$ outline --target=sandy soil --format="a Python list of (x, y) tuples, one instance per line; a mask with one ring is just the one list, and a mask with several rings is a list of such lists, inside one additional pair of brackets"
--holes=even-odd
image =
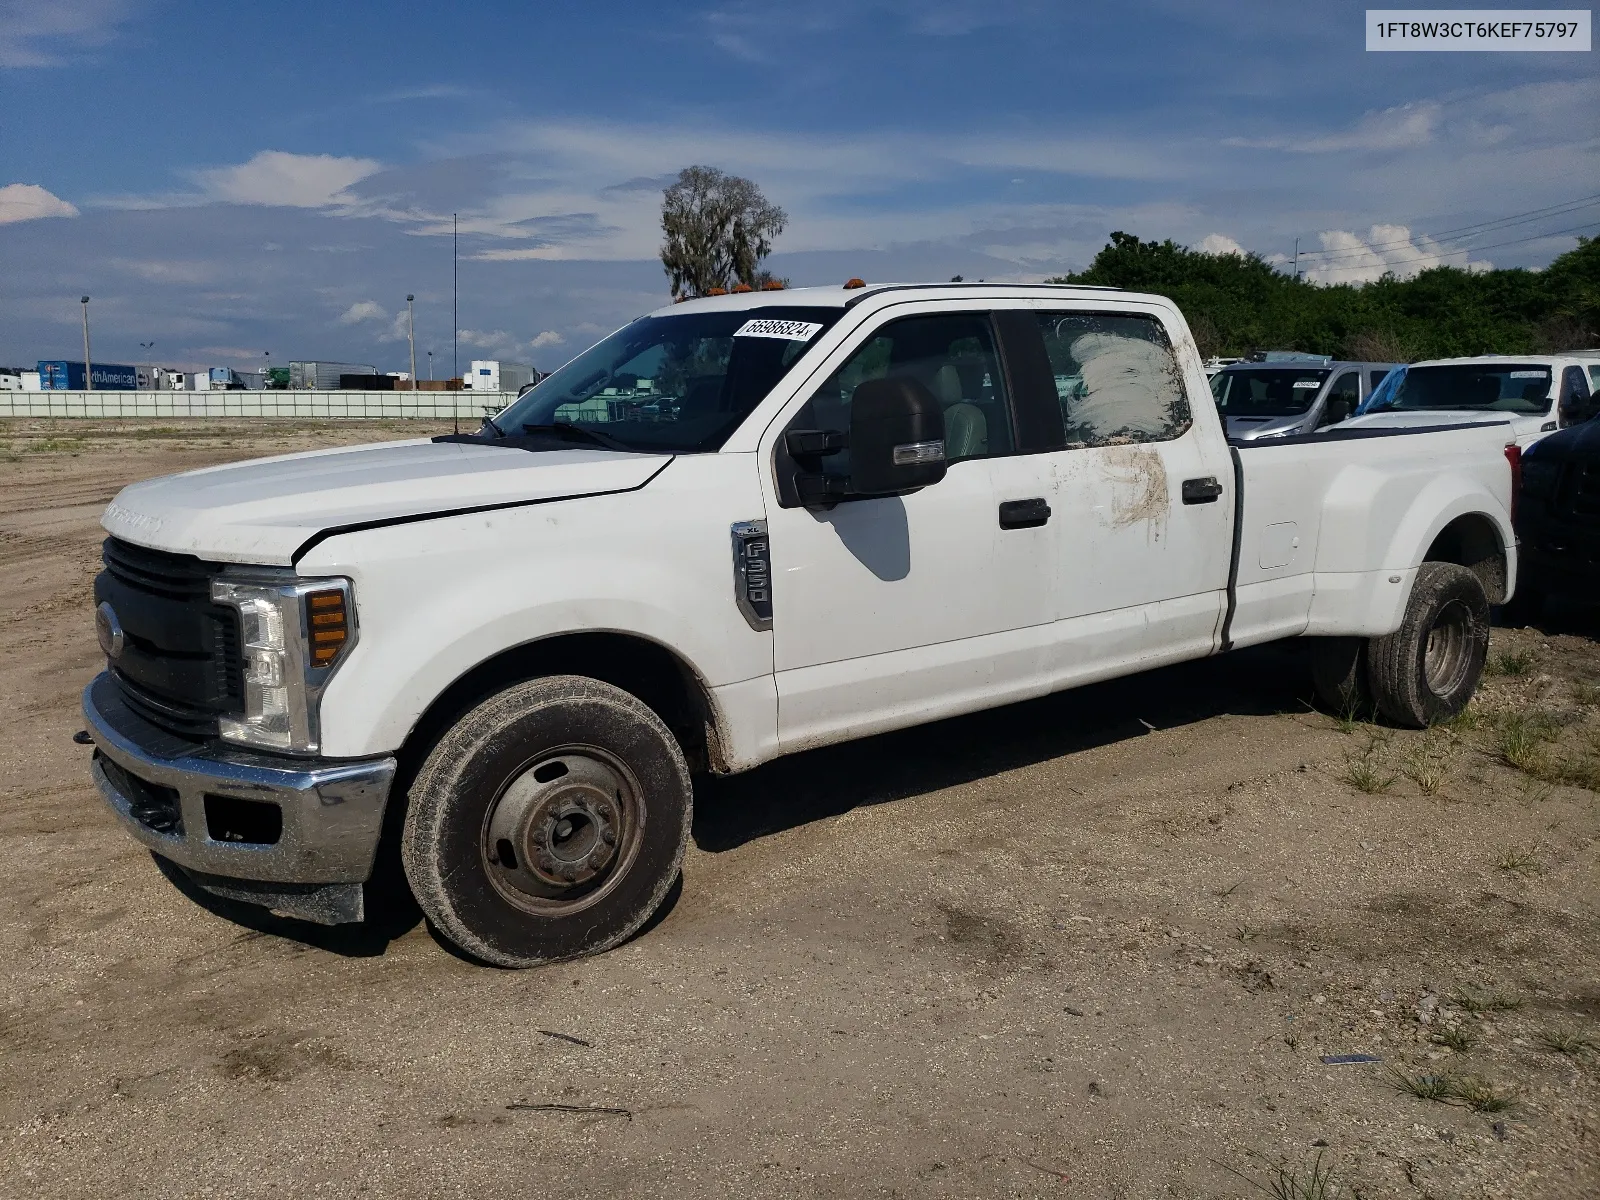
[[(1470, 719), (1423, 736), (1311, 712), (1303, 659), (1286, 648), (1257, 650), (792, 759), (735, 779), (702, 781), (683, 888), (656, 926), (617, 952), (573, 965), (514, 974), (463, 962), (412, 919), (371, 930), (320, 930), (186, 897), (112, 821), (87, 780), (87, 749), (72, 744), (78, 691), (99, 668), (87, 595), (97, 564), (97, 513), (125, 481), (292, 448), (431, 433), (412, 425), (124, 427), (17, 423), (0, 430), (0, 689), (8, 712), (0, 780), (0, 1194), (19, 1196), (471, 1195), (1232, 1197), (1277, 1181), (1276, 1163), (1304, 1184), (1317, 1161), (1361, 1197), (1571, 1197), (1600, 1195), (1600, 929), (1596, 864), (1600, 817), (1600, 625), (1582, 613), (1557, 614), (1547, 629), (1495, 630), (1495, 668)], [(1382, 1064), (1327, 1065), (1321, 1055), (1381, 1055)]]

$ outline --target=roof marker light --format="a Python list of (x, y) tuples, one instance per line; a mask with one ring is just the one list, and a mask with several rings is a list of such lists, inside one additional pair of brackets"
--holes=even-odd
[(853, 277), (847, 280), (843, 286), (845, 290), (849, 290), (862, 288), (866, 286), (865, 281), (857, 277)]

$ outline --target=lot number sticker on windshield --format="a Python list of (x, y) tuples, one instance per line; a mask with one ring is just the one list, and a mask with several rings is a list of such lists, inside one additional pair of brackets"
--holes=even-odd
[(754, 319), (747, 322), (734, 332), (734, 337), (753, 337), (774, 338), (790, 341), (807, 341), (822, 329), (822, 324), (799, 321), (760, 319)]
[(1293, 388), (1298, 389), (1310, 389), (1320, 387), (1320, 381), (1312, 380), (1300, 380), (1293, 383)]

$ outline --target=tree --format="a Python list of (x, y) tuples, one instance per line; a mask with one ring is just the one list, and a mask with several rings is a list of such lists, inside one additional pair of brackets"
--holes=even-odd
[(675, 299), (703, 296), (715, 289), (728, 290), (737, 283), (754, 289), (772, 277), (761, 269), (762, 260), (771, 252), (773, 240), (785, 229), (787, 214), (767, 200), (753, 181), (698, 164), (683, 169), (674, 183), (664, 190), (661, 222), (666, 239), (659, 253)]
[(1257, 255), (1205, 254), (1170, 241), (1146, 241), (1117, 230), (1085, 271), (1051, 281), (1105, 285), (1169, 295), (1185, 313), (1203, 353), (1238, 355), (1261, 349), (1291, 349), (1373, 361), (1400, 361), (1490, 353), (1525, 353), (1596, 345), (1600, 334), (1600, 239), (1579, 238), (1577, 247), (1559, 256), (1544, 271), (1518, 268), (1476, 271), (1440, 265), (1403, 281), (1390, 274), (1370, 283), (1322, 285), (1282, 273)]

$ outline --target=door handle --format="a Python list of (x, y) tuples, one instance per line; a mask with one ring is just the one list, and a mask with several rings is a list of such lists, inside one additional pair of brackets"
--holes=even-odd
[(1214, 476), (1184, 480), (1182, 484), (1182, 502), (1187, 505), (1213, 503), (1222, 495), (1224, 488)]
[(1044, 498), (1030, 498), (1026, 499), (1002, 502), (999, 506), (999, 524), (1001, 529), (1022, 529), (1039, 527), (1047, 524), (1052, 511)]

